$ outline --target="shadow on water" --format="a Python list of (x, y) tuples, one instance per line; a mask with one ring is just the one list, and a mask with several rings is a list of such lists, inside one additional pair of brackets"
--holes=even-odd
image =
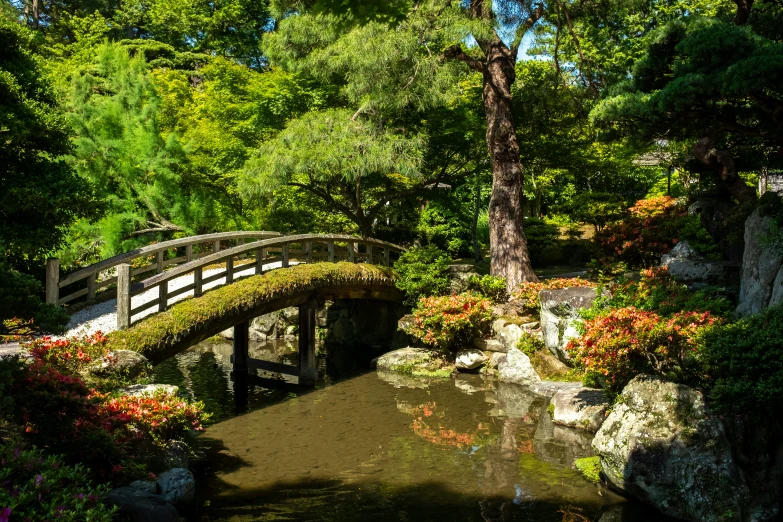
[[(370, 353), (331, 352), (318, 358), (322, 377), (316, 390), (303, 390), (292, 385), (294, 379), (248, 379), (248, 410), (237, 412), (229, 359), (231, 343), (202, 343), (156, 368), (157, 381), (180, 385), (183, 392), (203, 402), (218, 420), (208, 427), (204, 436), (209, 467), (197, 482), (197, 499), (187, 520), (218, 521), (349, 521), (360, 520), (551, 521), (649, 522), (668, 520), (650, 508), (631, 503), (601, 485), (589, 483), (573, 467), (573, 460), (592, 454), (588, 433), (554, 425), (546, 409), (548, 401), (518, 386), (467, 375), (452, 379), (421, 380), (398, 374), (367, 372)], [(283, 343), (253, 347), (251, 356), (295, 363), (296, 349)]]

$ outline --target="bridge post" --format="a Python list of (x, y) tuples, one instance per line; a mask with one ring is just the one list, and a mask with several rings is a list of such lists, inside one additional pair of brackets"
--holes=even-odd
[(232, 283), (234, 279), (234, 264), (233, 257), (231, 257), (226, 260), (226, 284)]
[(126, 263), (117, 265), (117, 325), (118, 329), (125, 329), (129, 327), (131, 322), (131, 265)]
[(202, 267), (197, 267), (194, 271), (194, 297), (199, 297), (202, 295), (203, 291), (202, 285), (203, 271)]
[(45, 286), (46, 295), (45, 300), (47, 304), (57, 305), (59, 298), (59, 259), (55, 258), (48, 258), (46, 264), (46, 288)]
[(307, 303), (299, 306), (299, 385), (307, 387), (314, 387), (318, 376), (317, 371), (315, 353), (315, 340), (316, 316), (317, 302), (315, 298), (310, 298)]
[(87, 299), (90, 300), (95, 299), (97, 291), (97, 273), (94, 273), (87, 277), (88, 289)]
[(306, 257), (306, 263), (308, 263), (309, 264), (313, 262), (313, 242), (312, 240), (308, 240), (303, 242), (303, 247), (305, 251)]
[(249, 321), (246, 321), (234, 326), (233, 353), (231, 358), (232, 366), (232, 375), (235, 403), (237, 410), (242, 411), (247, 408), (248, 394), (248, 383), (249, 379), (248, 370), (249, 348)]
[(366, 247), (367, 255), (367, 263), (369, 264), (373, 264), (373, 246), (368, 244)]
[(156, 273), (159, 274), (163, 272), (164, 252), (165, 251), (159, 251), (156, 256)]
[(263, 270), (263, 260), (265, 256), (265, 248), (261, 248), (256, 251), (256, 275), (262, 274)]
[(390, 267), (390, 250), (388, 246), (384, 248), (383, 261), (383, 265), (388, 267), (389, 265)]
[(348, 261), (349, 263), (353, 263), (355, 262), (355, 258), (356, 248), (355, 243), (350, 241), (347, 243)]
[(284, 269), (285, 268), (289, 267), (289, 244), (287, 243), (281, 246), (281, 256), (282, 258), (281, 265)]
[(335, 252), (335, 245), (333, 240), (329, 240), (331, 241), (328, 241), (328, 261), (330, 262), (334, 262)]
[(186, 255), (185, 253), (186, 258), (186, 262), (189, 262), (193, 260), (193, 244), (190, 244), (186, 245), (185, 249)]

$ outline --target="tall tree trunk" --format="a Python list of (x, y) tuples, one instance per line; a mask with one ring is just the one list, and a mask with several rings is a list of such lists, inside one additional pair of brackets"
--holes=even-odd
[(483, 69), (483, 100), (487, 126), (486, 138), (490, 154), (493, 176), (492, 192), (489, 207), (491, 275), (506, 277), (508, 291), (525, 281), (537, 281), (531, 265), (523, 227), (522, 190), (523, 184), (523, 171), (512, 112), (511, 86), (515, 80), (515, 59), (510, 50), (500, 39), (497, 38), (488, 44), (486, 65)]
[(474, 259), (476, 263), (481, 262), (483, 258), (479, 244), (477, 229), (481, 205), (481, 190), (479, 174), (477, 172), (475, 176), (474, 188), (475, 190), (474, 211), (472, 225), (472, 239), (474, 255)]
[(755, 188), (747, 184), (739, 176), (731, 152), (727, 150), (717, 150), (715, 142), (712, 138), (706, 137), (700, 140), (694, 145), (693, 150), (694, 156), (705, 165), (715, 170), (718, 174), (724, 185), (732, 197), (736, 198), (741, 205), (749, 205), (754, 204), (757, 198)]

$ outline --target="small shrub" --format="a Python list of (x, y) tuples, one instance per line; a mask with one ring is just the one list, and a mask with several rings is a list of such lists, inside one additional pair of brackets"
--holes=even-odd
[(403, 253), (394, 264), (394, 268), (400, 276), (395, 286), (406, 293), (406, 304), (415, 305), (422, 296), (442, 295), (447, 289), (449, 284), (448, 275), (448, 269), (450, 258), (448, 254), (432, 244), (424, 247), (412, 248)]
[(536, 218), (525, 218), (523, 226), (531, 262), (535, 266), (542, 266), (553, 260), (546, 259), (544, 253), (546, 248), (556, 243), (560, 234), (558, 226)]
[(700, 358), (702, 362), (706, 386), (716, 410), (727, 413), (750, 413), (767, 418), (779, 418), (783, 411), (783, 331), (783, 305), (776, 305), (761, 313), (709, 331), (705, 334)]
[(413, 312), (414, 321), (409, 333), (416, 338), (427, 344), (441, 349), (458, 348), (465, 346), (475, 337), (482, 337), (489, 333), (492, 319), (491, 302), (481, 297), (468, 293), (458, 295), (421, 298)]
[(520, 338), (517, 344), (517, 348), (528, 356), (532, 356), (536, 351), (540, 350), (545, 349), (545, 344), (543, 340), (536, 336), (528, 334), (523, 334)]
[(99, 499), (109, 491), (106, 485), (94, 487), (88, 479), (89, 471), (79, 464), (72, 466), (66, 465), (58, 456), (46, 456), (39, 450), (6, 444), (0, 446), (0, 520), (39, 522), (54, 520), (88, 520), (92, 522), (110, 522), (117, 509), (104, 506)]
[(42, 362), (64, 373), (77, 374), (92, 362), (101, 358), (108, 352), (105, 346), (106, 339), (100, 331), (96, 333), (82, 338), (74, 338), (54, 340), (50, 337), (43, 337), (34, 340), (24, 346), (25, 351), (34, 359)]
[(635, 376), (643, 373), (660, 375), (677, 380), (683, 380), (692, 375), (700, 335), (710, 326), (717, 324), (718, 320), (708, 312), (679, 312), (666, 319), (656, 313), (639, 310), (633, 306), (609, 311), (606, 315), (586, 321), (584, 326), (586, 333), (580, 338), (570, 341), (566, 348), (577, 366), (584, 369), (591, 385), (601, 380), (610, 392), (619, 392)]
[(578, 459), (574, 462), (576, 468), (585, 478), (591, 482), (596, 483), (600, 482), (602, 470), (599, 456), (592, 456), (594, 457), (589, 457)]
[(664, 317), (677, 312), (703, 312), (708, 311), (717, 316), (727, 315), (732, 307), (728, 299), (720, 294), (717, 288), (708, 288), (691, 290), (671, 277), (666, 267), (641, 270), (639, 281), (622, 277), (608, 288), (610, 294), (597, 297), (590, 309), (582, 312), (584, 318), (593, 318), (611, 309), (628, 307), (632, 306), (640, 310), (656, 312)]
[(39, 296), (42, 292), (42, 285), (33, 277), (10, 268), (0, 261), (0, 336), (21, 335), (17, 328), (21, 324), (35, 332), (40, 330), (53, 333), (61, 333), (70, 318), (63, 308), (48, 304), (42, 302)]
[(626, 204), (622, 197), (615, 194), (600, 192), (584, 192), (573, 198), (570, 203), (563, 207), (563, 211), (576, 220), (580, 222), (592, 225), (597, 233), (608, 224), (618, 220), (622, 217), (625, 212)]
[(538, 295), (541, 290), (548, 289), (556, 289), (574, 287), (591, 287), (596, 285), (592, 282), (579, 278), (553, 278), (538, 282), (528, 282), (520, 284), (512, 293), (512, 298), (524, 301), (524, 311), (534, 315), (538, 315), (540, 305)]
[(472, 275), (468, 281), (469, 289), (470, 290), (488, 299), (494, 303), (500, 303), (505, 302), (508, 298), (508, 293), (506, 287), (506, 281), (503, 277), (488, 275), (480, 276)]

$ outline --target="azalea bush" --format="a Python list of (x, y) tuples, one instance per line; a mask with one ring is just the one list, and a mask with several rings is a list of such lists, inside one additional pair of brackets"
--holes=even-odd
[(36, 339), (25, 345), (25, 349), (32, 358), (60, 371), (67, 373), (77, 374), (92, 362), (102, 359), (108, 352), (105, 346), (106, 339), (100, 331), (93, 334), (79, 338), (59, 339), (55, 340), (50, 337), (44, 337)]
[(493, 316), (489, 300), (471, 293), (465, 293), (460, 295), (424, 297), (420, 299), (413, 311), (414, 320), (409, 332), (414, 337), (429, 345), (442, 349), (459, 348), (468, 345), (473, 338), (485, 336), (489, 333)]
[(732, 307), (730, 301), (720, 293), (719, 289), (709, 287), (696, 290), (691, 290), (685, 285), (676, 281), (665, 266), (641, 270), (639, 279), (622, 277), (607, 287), (608, 292), (598, 295), (591, 308), (581, 313), (586, 318), (594, 318), (611, 309), (628, 307), (632, 306), (642, 311), (653, 311), (665, 317), (677, 312), (708, 311), (717, 316), (723, 316), (729, 313)]
[(395, 286), (406, 293), (406, 304), (413, 305), (422, 297), (442, 294), (447, 291), (449, 283), (448, 272), (450, 257), (446, 252), (433, 245), (412, 248), (402, 253), (399, 258), (394, 264), (394, 268), (399, 275)]
[(512, 293), (512, 298), (523, 301), (524, 312), (534, 315), (538, 315), (540, 306), (538, 295), (541, 290), (548, 289), (557, 289), (573, 287), (594, 287), (596, 284), (578, 277), (576, 278), (555, 278), (549, 279), (539, 282), (526, 282), (519, 285)]
[(590, 384), (600, 383), (612, 392), (619, 392), (635, 376), (642, 373), (660, 375), (680, 381), (688, 379), (690, 373), (697, 371), (695, 367), (699, 348), (699, 338), (711, 327), (721, 322), (708, 312), (677, 312), (666, 318), (654, 312), (641, 310), (631, 306), (612, 310), (606, 314), (584, 322), (585, 334), (579, 338), (570, 341), (566, 348), (577, 367), (585, 371), (586, 382)]
[(107, 486), (94, 486), (88, 478), (89, 471), (81, 465), (68, 466), (59, 456), (47, 456), (39, 449), (26, 449), (20, 445), (8, 443), (0, 446), (0, 522), (18, 521), (41, 522), (55, 520), (83, 520), (93, 522), (109, 522), (117, 510), (106, 506), (99, 500), (109, 491)]
[(675, 198), (668, 196), (661, 196), (637, 201), (628, 211), (627, 215), (622, 219), (605, 227), (595, 235), (595, 239), (602, 253), (598, 259), (599, 265), (608, 266), (618, 263), (630, 268), (648, 267), (658, 265), (662, 255), (668, 253), (680, 240), (687, 240), (696, 251), (707, 257), (720, 257), (717, 245), (701, 225), (698, 216), (689, 216), (685, 205)]
[(506, 287), (506, 279), (498, 276), (486, 275), (481, 276), (473, 275), (468, 279), (468, 286), (469, 290), (489, 299), (494, 303), (500, 303), (505, 302), (508, 298), (508, 293)]

